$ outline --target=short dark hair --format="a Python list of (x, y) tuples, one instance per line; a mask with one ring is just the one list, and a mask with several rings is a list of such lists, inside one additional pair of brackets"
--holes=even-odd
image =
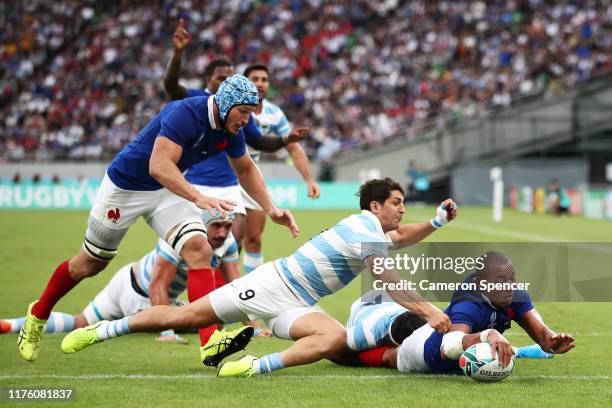
[(363, 210), (370, 210), (370, 202), (375, 201), (383, 204), (389, 197), (392, 191), (396, 190), (401, 192), (402, 196), (404, 195), (404, 191), (399, 183), (391, 178), (387, 177), (383, 179), (373, 179), (368, 181), (361, 185), (358, 193), (357, 194), (360, 198), (360, 208)]
[(233, 65), (230, 61), (224, 58), (220, 58), (214, 60), (209, 63), (205, 69), (204, 74), (205, 79), (210, 79), (213, 75), (216, 68), (223, 67), (232, 67)]
[(265, 71), (269, 76), (269, 71), (267, 66), (263, 64), (255, 64), (248, 66), (245, 70), (243, 75), (248, 78), (251, 72), (260, 70)]
[(500, 252), (494, 251), (490, 251), (481, 255), (480, 258), (482, 259), (483, 267), (475, 270), (477, 276), (481, 279), (488, 276), (495, 272), (501, 267), (507, 266), (512, 264), (511, 260), (504, 254)]
[(413, 313), (409, 311), (406, 311), (395, 318), (392, 324), (391, 323), (390, 334), (393, 341), (399, 345), (417, 329), (421, 327), (427, 323), (424, 319)]

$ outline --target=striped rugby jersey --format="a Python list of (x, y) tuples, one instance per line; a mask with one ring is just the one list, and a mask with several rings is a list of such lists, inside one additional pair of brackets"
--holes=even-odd
[(390, 345), (394, 343), (390, 335), (391, 326), (396, 317), (407, 311), (407, 309), (394, 302), (386, 291), (372, 290), (365, 293), (352, 304), (349, 318), (347, 324), (347, 342), (348, 346), (351, 350), (360, 351), (366, 350), (385, 345)]
[[(253, 114), (256, 126), (260, 131), (263, 136), (274, 135), (278, 137), (282, 137), (288, 135), (290, 132), (291, 128), (286, 116), (279, 106), (265, 99), (264, 98), (262, 105), (262, 112), (259, 114)], [(260, 156), (260, 152), (255, 150), (249, 149), (249, 152), (254, 161), (258, 161)]]
[[(187, 276), (188, 266), (186, 262), (182, 260), (173, 248), (163, 240), (159, 238), (157, 247), (138, 261), (138, 280), (143, 291), (148, 295), (149, 288), (152, 278), (151, 273), (155, 264), (157, 255), (162, 257), (177, 267), (177, 271), (173, 280), (168, 287), (168, 295), (170, 299), (176, 299), (187, 287)], [(238, 245), (232, 234), (230, 233), (222, 246), (214, 250), (211, 262), (211, 266), (213, 269), (219, 266), (224, 262), (228, 262), (235, 263), (239, 261)]]
[(338, 291), (349, 283), (365, 268), (364, 259), (371, 255), (379, 255), (386, 256), (391, 240), (383, 231), (379, 220), (370, 212), (365, 210), (358, 214), (352, 215), (342, 220), (333, 227), (322, 232), (311, 239), (290, 256), (281, 259), (277, 261), (282, 278), (297, 296), (308, 305), (314, 305), (320, 298)]

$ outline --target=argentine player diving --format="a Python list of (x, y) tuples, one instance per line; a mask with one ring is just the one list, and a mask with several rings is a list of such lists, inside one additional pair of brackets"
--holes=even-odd
[[(57, 267), (39, 300), (30, 303), (18, 340), (18, 350), (26, 361), (35, 361), (39, 354), (41, 333), (55, 304), (84, 278), (95, 275), (105, 268), (116, 255), (118, 246), (131, 225), (142, 216), (152, 228), (188, 265), (188, 297), (191, 303), (203, 295), (203, 282), (212, 279), (211, 261), (212, 250), (206, 238), (205, 227), (202, 222), (202, 210), (224, 212), (233, 210), (234, 201), (213, 198), (202, 194), (185, 179), (182, 173), (194, 164), (219, 155), (227, 155), (241, 183), (262, 206), (274, 222), (288, 227), (294, 237), (300, 232), (290, 212), (276, 207), (271, 200), (260, 171), (247, 153), (242, 128), (247, 124), (259, 101), (257, 90), (248, 79), (240, 75), (234, 75), (225, 80), (214, 95), (190, 98), (167, 104), (114, 159), (107, 171), (90, 212), (84, 243), (79, 253), (63, 262)], [(114, 326), (117, 332), (123, 332), (128, 327), (126, 321)]]
[[(573, 336), (563, 333), (557, 334), (546, 325), (534, 306), (527, 292), (521, 290), (507, 291), (470, 291), (458, 290), (453, 295), (450, 304), (445, 311), (453, 325), (447, 334), (438, 333), (416, 314), (383, 299), (385, 295), (379, 292), (371, 291), (353, 303), (347, 327), (348, 347), (355, 351), (361, 351), (357, 356), (365, 365), (378, 367), (385, 366), (409, 373), (462, 374), (458, 361), (464, 350), (477, 343), (486, 342), (491, 344), (494, 354), (502, 366), (507, 366), (515, 350), (502, 334), (511, 327), (511, 321), (517, 322), (538, 345), (538, 351), (531, 346), (517, 349), (517, 353), (526, 358), (537, 356), (536, 352), (554, 354), (566, 353), (575, 346)], [(503, 283), (515, 283), (515, 270), (511, 261), (503, 253), (489, 252), (480, 257), (484, 260), (484, 267), (469, 275), (464, 282), (478, 282), (482, 280)]]
[[(368, 181), (361, 186), (359, 191), (361, 212), (340, 220), (336, 225), (317, 235), (289, 256), (265, 264), (249, 274), (237, 279), (193, 303), (178, 308), (156, 306), (127, 318), (127, 329), (119, 332), (107, 329), (117, 321), (106, 321), (74, 331), (66, 336), (62, 343), (62, 350), (67, 353), (73, 353), (95, 344), (132, 332), (154, 332), (172, 328), (184, 329), (245, 320), (263, 319), (276, 337), (295, 341), (288, 349), (258, 359), (248, 356), (238, 361), (224, 363), (218, 370), (218, 377), (247, 377), (289, 367), (312, 363), (322, 359), (342, 360), (347, 354), (345, 326), (315, 306), (320, 298), (333, 294), (351, 282), (365, 268), (372, 274), (374, 257), (386, 255), (389, 245), (398, 248), (411, 245), (423, 239), (456, 217), (457, 211), (454, 202), (448, 198), (438, 207), (436, 215), (430, 222), (400, 225), (404, 213), (403, 190), (397, 182), (389, 178)], [(423, 318), (436, 330), (443, 334), (451, 327), (448, 316), (413, 291), (391, 290), (389, 293), (393, 300)], [(399, 282), (400, 278), (395, 270), (389, 269), (377, 275), (384, 282)], [(210, 355), (209, 363), (218, 363), (224, 356)]]

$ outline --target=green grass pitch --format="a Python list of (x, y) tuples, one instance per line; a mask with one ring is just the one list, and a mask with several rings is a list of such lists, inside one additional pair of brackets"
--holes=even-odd
[[(612, 308), (610, 303), (536, 303), (537, 307), (551, 328), (575, 334), (577, 347), (568, 354), (549, 360), (517, 360), (513, 375), (504, 382), (492, 384), (477, 383), (465, 377), (412, 376), (385, 369), (347, 368), (325, 361), (308, 366), (293, 368), (252, 379), (216, 379), (214, 369), (203, 366), (198, 360), (197, 339), (195, 335), (187, 335), (193, 345), (185, 346), (155, 343), (151, 334), (137, 334), (102, 344), (74, 355), (63, 355), (59, 347), (63, 335), (43, 335), (41, 357), (34, 363), (27, 363), (18, 356), (15, 335), (0, 335), (0, 387), (20, 387), (75, 388), (78, 406), (166, 406), (170, 407), (331, 406), (369, 407), (414, 406), (608, 406), (612, 400)], [(0, 215), (0, 258), (2, 262), (0, 274), (0, 317), (22, 316), (28, 303), (41, 293), (54, 267), (79, 248), (87, 217), (85, 212), (37, 212), (3, 211)], [(574, 218), (557, 218), (506, 211), (504, 221), (496, 225), (491, 220), (490, 208), (461, 208), (458, 220), (436, 233), (429, 239), (440, 241), (574, 241), (599, 242), (612, 240), (612, 223)], [(155, 240), (153, 233), (140, 221), (130, 230), (115, 261), (100, 275), (81, 284), (58, 304), (56, 311), (79, 312), (107, 282), (119, 267), (137, 259), (153, 247)], [(302, 233), (295, 241), (280, 227), (268, 224), (264, 238), (265, 257), (270, 259), (289, 254), (306, 240), (346, 215), (347, 211), (305, 212), (295, 211)], [(359, 279), (348, 287), (325, 299), (320, 305), (343, 323), (347, 318), (349, 306), (359, 293)], [(255, 339), (247, 348), (248, 353), (259, 356), (285, 348), (289, 342), (275, 339)], [(408, 209), (405, 221), (425, 221), (433, 214), (433, 208)], [(518, 346), (531, 343), (519, 327), (507, 331), (510, 342)], [(19, 407), (52, 405), (44, 402), (20, 403)]]

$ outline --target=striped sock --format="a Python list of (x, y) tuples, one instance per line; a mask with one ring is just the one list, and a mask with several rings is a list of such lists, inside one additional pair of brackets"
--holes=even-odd
[(4, 333), (16, 333), (20, 331), (25, 321), (25, 317), (21, 317), (23, 318), (9, 319), (2, 320), (2, 328), (1, 332)]
[[(47, 321), (45, 328), (45, 333), (54, 333), (69, 332), (73, 330), (74, 326), (74, 317), (70, 314), (58, 312), (52, 312)], [(3, 320), (10, 325), (10, 330), (7, 332), (14, 333), (19, 332), (23, 326), (25, 321), (25, 317), (20, 318)]]
[(56, 312), (52, 312), (46, 324), (46, 333), (51, 333), (72, 332), (74, 325), (74, 318), (71, 314)]
[(130, 330), (128, 324), (128, 317), (125, 317), (119, 320), (109, 321), (104, 321), (99, 324), (96, 328), (96, 332), (100, 341), (106, 340), (110, 338), (118, 337), (130, 333)]
[(246, 252), (245, 250), (245, 254), (243, 260), (243, 264), (244, 270), (247, 274), (251, 272), (255, 269), (263, 264), (264, 262), (263, 252)]
[(280, 353), (276, 353), (267, 355), (253, 362), (253, 369), (255, 374), (262, 374), (282, 369), (284, 365), (280, 356)]

